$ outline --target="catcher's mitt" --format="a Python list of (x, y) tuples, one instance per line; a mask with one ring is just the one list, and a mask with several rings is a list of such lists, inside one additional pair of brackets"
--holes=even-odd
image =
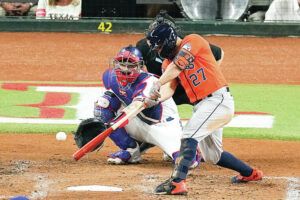
[[(76, 145), (80, 148), (90, 141), (102, 132), (107, 129), (106, 125), (100, 120), (96, 118), (89, 118), (84, 120), (79, 124), (79, 125), (75, 133), (74, 134), (74, 139), (76, 143)], [(102, 146), (103, 142), (96, 147), (96, 148), (91, 151), (93, 151), (97, 149)]]

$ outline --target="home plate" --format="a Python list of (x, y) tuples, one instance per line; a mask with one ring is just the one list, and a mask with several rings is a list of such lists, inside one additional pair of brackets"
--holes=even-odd
[(94, 191), (111, 192), (119, 192), (123, 191), (122, 188), (116, 187), (107, 186), (95, 185), (86, 185), (84, 186), (71, 186), (67, 188), (67, 190), (72, 191)]

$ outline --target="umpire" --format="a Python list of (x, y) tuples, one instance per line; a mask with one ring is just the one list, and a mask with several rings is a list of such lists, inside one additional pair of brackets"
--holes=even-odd
[[(154, 74), (158, 76), (162, 76), (162, 70), (161, 66), (163, 61), (156, 52), (152, 51), (151, 51), (146, 38), (143, 38), (136, 43), (136, 47), (142, 52), (143, 58), (148, 71), (149, 72)], [(167, 11), (163, 10), (161, 10), (159, 14), (156, 16), (146, 32), (146, 36), (148, 32), (148, 30), (154, 30), (153, 29), (160, 24), (164, 23), (168, 24), (174, 28), (179, 36), (183, 36), (181, 33), (180, 29), (177, 25), (176, 27), (175, 21), (171, 16), (167, 14)], [(180, 83), (177, 87), (173, 97), (174, 100), (177, 105), (184, 104), (190, 104), (189, 100), (181, 84)], [(218, 64), (220, 65), (224, 56), (224, 53), (222, 49), (216, 45), (210, 44), (210, 48)]]

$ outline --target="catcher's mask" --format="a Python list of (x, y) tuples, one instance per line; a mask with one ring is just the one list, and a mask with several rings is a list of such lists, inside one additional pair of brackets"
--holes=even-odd
[(121, 88), (129, 88), (132, 83), (134, 83), (137, 78), (140, 74), (142, 68), (144, 64), (142, 54), (137, 48), (133, 47), (131, 45), (129, 46), (121, 49), (118, 54), (114, 57), (113, 62), (113, 69), (117, 77), (117, 79), (118, 83)]
[(159, 56), (163, 58), (173, 58), (174, 56), (174, 52), (176, 48), (177, 37), (177, 33), (173, 27), (166, 23), (162, 23), (155, 27), (152, 31), (148, 32), (147, 39), (149, 43), (151, 50), (158, 52)]

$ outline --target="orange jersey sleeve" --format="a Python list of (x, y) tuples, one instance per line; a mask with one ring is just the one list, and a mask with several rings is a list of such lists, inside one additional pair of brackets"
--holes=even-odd
[[(173, 60), (174, 64), (183, 71), (179, 74), (179, 79), (187, 94), (191, 103), (204, 98), (215, 91), (228, 84), (227, 83), (216, 61), (215, 60), (208, 43), (204, 38), (196, 34), (192, 34), (185, 37), (182, 41), (179, 49), (177, 54)], [(172, 62), (169, 60), (165, 60), (163, 66), (166, 67), (166, 66)]]

